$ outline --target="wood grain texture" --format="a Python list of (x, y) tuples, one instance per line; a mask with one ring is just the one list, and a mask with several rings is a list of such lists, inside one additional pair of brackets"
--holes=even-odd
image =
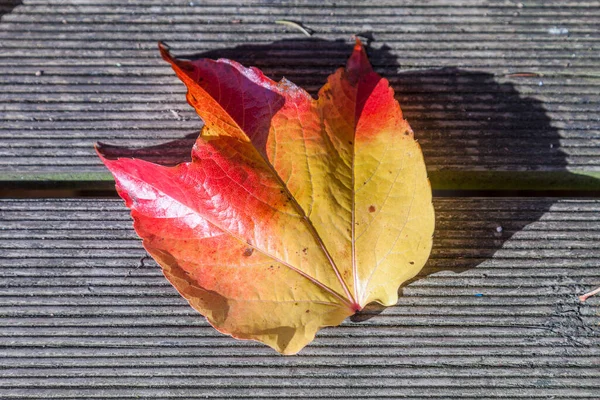
[[(261, 2), (218, 0), (189, 2), (96, 0), (58, 1), (25, 0), (0, 20), (0, 178), (5, 181), (70, 180), (110, 179), (91, 147), (97, 141), (112, 144), (116, 155), (139, 156), (166, 163), (185, 160), (202, 123), (184, 100), (184, 87), (158, 55), (157, 40), (167, 41), (176, 56), (188, 55), (231, 58), (259, 67), (275, 79), (285, 76), (315, 93), (328, 74), (344, 62), (351, 50), (351, 34), (364, 34), (375, 69), (389, 79), (423, 149), (434, 188), (518, 188), (563, 189), (600, 189), (600, 173), (600, 55), (600, 3), (593, 1), (416, 1), (389, 1), (370, 4), (357, 1), (277, 1)], [(316, 32), (312, 39), (288, 26), (274, 24), (279, 19), (297, 20)]]
[(283, 357), (259, 344), (234, 340), (215, 331), (170, 286), (154, 262), (148, 259), (131, 226), (130, 216), (120, 200), (0, 200), (0, 397), (4, 399), (255, 398), (560, 398), (596, 398), (600, 387), (600, 302), (597, 297), (580, 304), (576, 296), (600, 284), (600, 201), (547, 199), (436, 199), (437, 225), (432, 258), (419, 277), (401, 289), (399, 305), (384, 310), (372, 309), (339, 327), (326, 329), (299, 356)]

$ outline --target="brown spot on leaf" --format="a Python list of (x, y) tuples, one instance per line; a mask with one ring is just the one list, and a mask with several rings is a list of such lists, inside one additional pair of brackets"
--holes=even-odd
[(305, 312), (306, 313), (310, 313), (310, 310), (307, 309)]
[(308, 248), (304, 247), (306, 248), (302, 248), (304, 249), (302, 250), (305, 255), (307, 254)]
[(376, 211), (376, 210), (375, 206), (371, 205), (368, 210), (372, 213)]
[(414, 261), (410, 261), (409, 264), (414, 265), (415, 264)]
[(248, 257), (252, 255), (254, 250), (252, 249), (254, 248), (246, 248), (243, 253), (243, 256)]

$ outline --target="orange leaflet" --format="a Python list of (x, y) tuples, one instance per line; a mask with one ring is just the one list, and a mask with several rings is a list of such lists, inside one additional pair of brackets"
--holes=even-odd
[(169, 282), (218, 330), (237, 338), (262, 341), (285, 355), (299, 352), (323, 326), (337, 325), (372, 301), (391, 306), (396, 303), (398, 286), (418, 273), (429, 256), (434, 223), (431, 191), (420, 149), (387, 81), (373, 71), (362, 46), (358, 41), (346, 66), (330, 76), (315, 101), (308, 93), (287, 80), (274, 82), (254, 68), (246, 68), (231, 60), (177, 60), (161, 45), (161, 54), (188, 88), (187, 99), (206, 123), (192, 151), (192, 162), (168, 168), (136, 159), (109, 160), (99, 155), (115, 177), (118, 192), (131, 210), (135, 228), (149, 254), (160, 264)]

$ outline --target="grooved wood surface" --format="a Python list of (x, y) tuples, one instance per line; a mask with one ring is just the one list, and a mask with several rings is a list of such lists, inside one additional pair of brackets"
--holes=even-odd
[[(436, 231), (432, 257), (419, 277), (401, 289), (399, 305), (384, 310), (372, 309), (339, 327), (326, 329), (298, 356), (282, 357), (260, 344), (234, 340), (215, 331), (175, 292), (142, 247), (120, 199), (0, 200), (0, 399), (396, 398), (476, 399), (597, 399), (600, 394), (600, 300), (597, 296), (581, 304), (576, 297), (600, 285), (600, 200), (509, 198), (436, 199)], [(94, 154), (92, 145), (99, 140), (111, 156), (136, 156), (169, 165), (186, 160), (202, 123), (186, 103), (184, 87), (158, 55), (157, 40), (167, 41), (176, 56), (225, 57), (259, 67), (276, 80), (284, 76), (315, 94), (329, 73), (344, 63), (351, 50), (351, 34), (362, 34), (376, 70), (389, 79), (422, 147), (434, 188), (599, 189), (600, 181), (600, 1), (418, 0), (363, 2), (356, 0), (210, 0), (206, 1), (136, 0), (0, 0), (0, 181), (0, 190), (15, 183), (68, 182), (93, 189), (113, 180)], [(298, 21), (316, 33), (310, 39), (291, 26), (275, 24), (282, 19)]]
[(364, 313), (358, 322), (347, 321), (340, 327), (324, 329), (298, 356), (283, 357), (261, 344), (234, 340), (215, 331), (176, 293), (144, 251), (132, 229), (129, 214), (120, 200), (83, 199), (43, 200), (0, 200), (0, 399), (80, 399), (313, 398), (516, 398), (597, 399), (600, 388), (600, 298), (580, 303), (576, 297), (598, 285), (600, 277), (600, 200), (518, 199), (445, 199), (436, 199), (437, 226), (432, 257), (420, 277), (403, 288), (398, 306)]
[[(97, 141), (115, 145), (114, 154), (178, 162), (185, 159), (202, 123), (184, 100), (184, 87), (158, 55), (157, 40), (167, 41), (176, 56), (188, 55), (232, 58), (259, 67), (275, 79), (285, 76), (315, 94), (327, 75), (343, 64), (351, 51), (351, 34), (363, 35), (376, 70), (389, 79), (423, 149), (434, 188), (600, 188), (600, 1), (457, 1), (425, 0), (365, 2), (352, 0), (332, 1), (249, 1), (245, 0), (175, 1), (76, 0), (70, 1), (1, 1), (0, 48), (0, 178), (6, 181), (56, 180), (87, 181), (110, 180), (110, 175), (101, 165), (91, 146)], [(297, 21), (316, 32), (311, 39), (293, 27), (274, 23), (282, 19)]]

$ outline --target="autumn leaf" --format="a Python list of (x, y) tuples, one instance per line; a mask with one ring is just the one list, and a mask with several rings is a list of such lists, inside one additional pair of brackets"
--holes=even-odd
[(188, 88), (187, 99), (205, 123), (192, 151), (192, 162), (166, 167), (135, 159), (110, 160), (100, 156), (115, 177), (117, 189), (131, 211), (135, 228), (149, 254), (160, 264), (166, 277), (186, 300), (218, 330), (237, 338), (258, 340), (285, 354), (295, 354), (310, 342), (321, 327), (337, 325), (372, 301), (387, 306), (396, 304), (398, 286), (416, 275), (429, 257), (435, 220), (423, 155), (387, 81), (374, 72), (359, 41), (345, 67), (337, 70), (327, 81), (316, 100), (289, 81), (274, 82), (259, 71), (226, 59), (185, 61), (174, 59), (164, 45), (160, 46), (161, 54)]

